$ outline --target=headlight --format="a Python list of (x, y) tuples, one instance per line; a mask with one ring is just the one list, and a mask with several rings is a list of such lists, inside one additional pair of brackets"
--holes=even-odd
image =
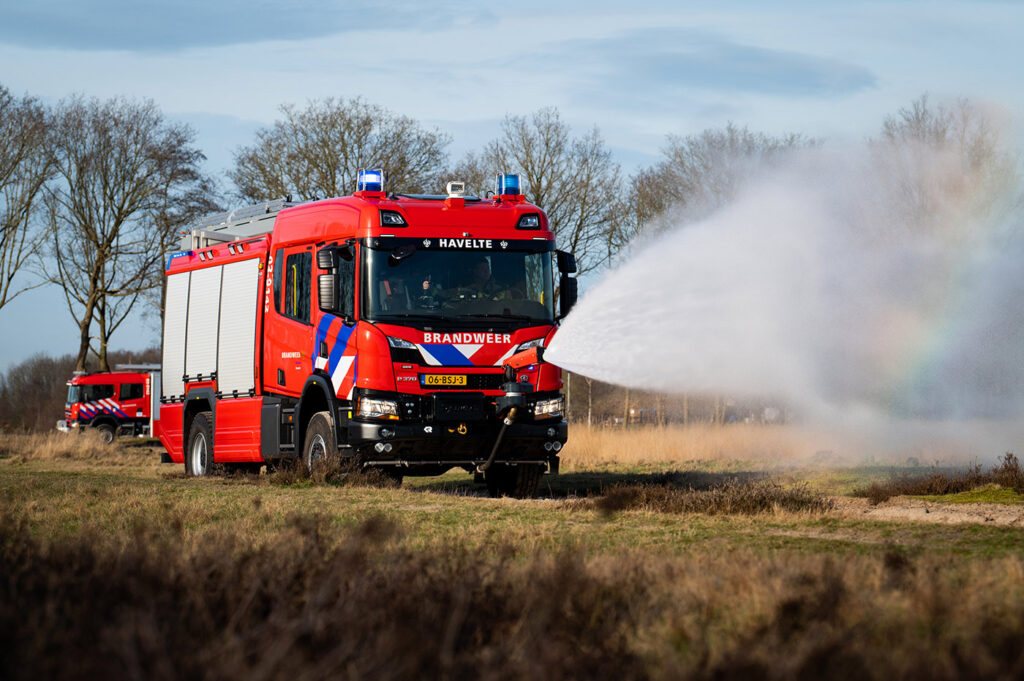
[(365, 418), (371, 418), (390, 420), (399, 420), (397, 401), (391, 400), (360, 397), (358, 401), (357, 413), (358, 417)]
[(513, 354), (521, 352), (540, 345), (544, 342), (544, 337), (533, 339), (534, 340), (527, 341), (519, 345), (515, 350)]
[(396, 348), (417, 350), (417, 346), (410, 342), (403, 339), (391, 337), (387, 337), (390, 346)]
[(564, 410), (564, 397), (560, 396), (556, 398), (538, 401), (535, 405), (534, 410), (534, 416), (543, 418), (550, 417), (560, 416)]

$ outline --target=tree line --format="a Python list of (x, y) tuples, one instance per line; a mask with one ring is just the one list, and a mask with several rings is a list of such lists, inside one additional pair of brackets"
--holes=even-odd
[[(357, 168), (385, 167), (393, 191), (438, 193), (449, 179), (465, 180), (471, 193), (486, 195), (497, 171), (520, 172), (528, 199), (546, 210), (560, 248), (574, 252), (581, 273), (596, 272), (614, 262), (635, 241), (679, 222), (709, 214), (730, 201), (746, 179), (796, 151), (822, 143), (797, 132), (774, 135), (731, 124), (689, 135), (668, 134), (657, 162), (628, 175), (618, 163), (596, 126), (577, 134), (553, 106), (503, 119), (498, 135), (481, 149), (456, 159), (448, 152), (451, 135), (359, 98), (329, 98), (280, 107), (278, 120), (257, 131), (251, 143), (235, 150), (233, 166), (222, 179), (205, 174), (194, 128), (169, 120), (154, 102), (117, 97), (105, 100), (75, 95), (48, 106), (32, 95), (16, 96), (0, 83), (0, 310), (23, 292), (41, 286), (58, 286), (80, 334), (73, 370), (109, 370), (111, 340), (133, 311), (160, 315), (164, 263), (169, 252), (176, 250), (180, 230), (207, 213), (290, 195), (303, 201), (349, 194), (354, 188)], [(969, 100), (935, 103), (924, 96), (886, 119), (874, 144), (911, 148), (921, 145), (954, 150), (968, 167), (964, 183), (1006, 171), (1008, 164), (987, 111)], [(907, 186), (910, 210), (927, 210), (926, 188)]]

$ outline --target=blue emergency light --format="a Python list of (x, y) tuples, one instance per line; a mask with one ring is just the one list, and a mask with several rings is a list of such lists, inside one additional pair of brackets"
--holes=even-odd
[(384, 187), (384, 171), (381, 169), (359, 169), (357, 176), (357, 191), (363, 191), (382, 192)]
[(521, 183), (519, 174), (497, 174), (496, 179), (496, 195), (517, 195), (521, 194)]

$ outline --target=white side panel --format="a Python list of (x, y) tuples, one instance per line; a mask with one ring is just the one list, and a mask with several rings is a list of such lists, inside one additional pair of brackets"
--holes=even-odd
[(192, 271), (189, 301), (185, 365), (186, 373), (190, 378), (198, 376), (208, 377), (217, 370), (217, 337), (222, 267), (212, 267)]
[(186, 317), (188, 304), (190, 272), (169, 275), (167, 281), (162, 351), (162, 373), (163, 377), (161, 396), (170, 396), (181, 397), (184, 393), (184, 384), (182, 379), (184, 372), (185, 354)]
[(255, 387), (254, 367), (257, 307), (261, 288), (259, 262), (258, 258), (227, 264), (224, 269), (220, 316), (218, 391), (228, 395), (235, 391), (244, 395)]

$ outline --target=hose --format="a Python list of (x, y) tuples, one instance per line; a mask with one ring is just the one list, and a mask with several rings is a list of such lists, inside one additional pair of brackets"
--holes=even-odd
[(489, 457), (486, 462), (476, 467), (476, 472), (483, 474), (493, 463), (504, 435), (505, 430), (514, 420), (517, 411), (517, 407), (513, 405), (503, 420), (503, 423)]

